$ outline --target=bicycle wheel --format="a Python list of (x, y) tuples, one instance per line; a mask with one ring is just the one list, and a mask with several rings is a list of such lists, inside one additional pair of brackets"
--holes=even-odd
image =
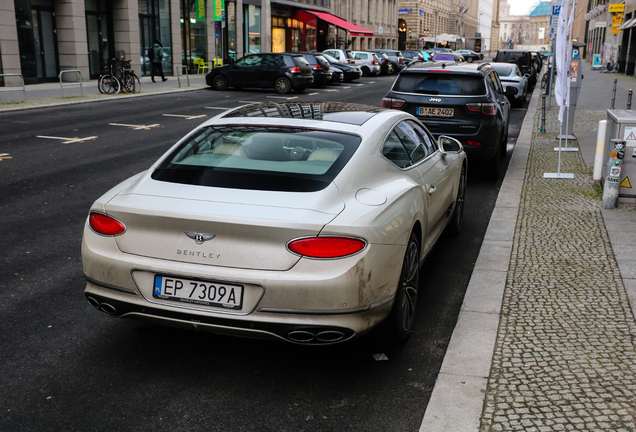
[(118, 79), (112, 75), (108, 74), (110, 75), (105, 75), (100, 79), (99, 83), (99, 87), (102, 93), (109, 94), (118, 94), (121, 90), (121, 85)]
[(141, 84), (139, 79), (134, 72), (131, 75), (133, 79), (133, 93), (139, 93), (141, 89)]
[(135, 82), (133, 77), (131, 74), (125, 73), (122, 80), (122, 86), (124, 91), (130, 93), (134, 93), (135, 87)]

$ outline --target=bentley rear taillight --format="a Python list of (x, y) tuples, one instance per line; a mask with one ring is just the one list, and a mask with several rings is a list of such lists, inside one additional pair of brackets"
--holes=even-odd
[(122, 234), (125, 232), (126, 228), (124, 224), (116, 219), (110, 216), (100, 213), (95, 212), (91, 212), (89, 216), (89, 225), (92, 230), (99, 234), (110, 236), (114, 236)]
[(322, 259), (343, 258), (357, 253), (363, 250), (366, 246), (366, 242), (360, 239), (347, 237), (312, 237), (294, 240), (288, 243), (287, 247), (291, 252), (305, 257)]

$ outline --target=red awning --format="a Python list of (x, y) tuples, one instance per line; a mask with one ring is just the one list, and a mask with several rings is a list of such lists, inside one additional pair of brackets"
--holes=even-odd
[(353, 36), (367, 37), (371, 37), (375, 34), (368, 30), (351, 23), (334, 15), (327, 13), (323, 12), (319, 12), (311, 10), (306, 10), (304, 11), (315, 16), (318, 18), (345, 30), (346, 30)]

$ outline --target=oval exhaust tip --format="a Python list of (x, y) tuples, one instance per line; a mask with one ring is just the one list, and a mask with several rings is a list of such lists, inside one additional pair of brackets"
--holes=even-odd
[(98, 309), (100, 305), (98, 300), (93, 297), (86, 297), (87, 301), (94, 307)]
[(315, 337), (313, 333), (306, 331), (293, 331), (289, 333), (288, 333), (287, 337), (292, 341), (296, 342), (303, 343), (311, 342)]
[(345, 336), (343, 332), (331, 330), (327, 331), (321, 332), (316, 335), (316, 339), (322, 342), (336, 342), (342, 340)]
[(117, 312), (116, 308), (112, 305), (107, 303), (102, 303), (99, 305), (99, 309), (103, 312), (110, 315), (115, 315)]

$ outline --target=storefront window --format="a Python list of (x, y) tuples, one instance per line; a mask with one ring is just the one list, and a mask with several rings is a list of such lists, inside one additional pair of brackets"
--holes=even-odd
[[(233, 60), (237, 60), (237, 44), (236, 21), (236, 3), (232, 2), (226, 1), (226, 9), (227, 31), (228, 43), (227, 48), (229, 51), (229, 57)], [(221, 50), (216, 51), (221, 53)]]
[(261, 7), (252, 5), (244, 5), (245, 49), (245, 54), (257, 53), (261, 53), (261, 25), (260, 21), (261, 15)]
[(313, 22), (307, 22), (305, 29), (305, 42), (306, 44), (305, 51), (309, 52), (316, 50), (316, 20), (313, 20)]
[(286, 52), (286, 38), (285, 19), (281, 17), (272, 17), (272, 52)]
[[(180, 10), (181, 14), (180, 19), (181, 29), (182, 65), (186, 66), (190, 71), (196, 71), (199, 66), (205, 66), (208, 60), (207, 49), (207, 36), (206, 27), (205, 6), (206, 0), (181, 0)], [(203, 11), (203, 15), (197, 16), (197, 10)]]
[(162, 69), (165, 73), (172, 74), (172, 67), (173, 63), (172, 54), (172, 42), (170, 28), (170, 4), (169, 0), (138, 0), (138, 8), (140, 24), (140, 50), (143, 75), (150, 75), (151, 67), (147, 54), (149, 48), (153, 46), (155, 40), (159, 40), (163, 47)]

